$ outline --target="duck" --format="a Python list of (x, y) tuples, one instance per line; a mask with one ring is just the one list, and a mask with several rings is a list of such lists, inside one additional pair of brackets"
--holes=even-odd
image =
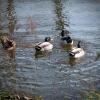
[(1, 43), (4, 49), (4, 50), (8, 50), (9, 51), (14, 50), (16, 46), (16, 42), (14, 40), (10, 39), (7, 37), (2, 37), (1, 39)]
[(41, 42), (35, 45), (35, 50), (38, 51), (51, 51), (53, 48), (53, 44), (50, 43), (51, 39), (52, 41), (51, 37), (46, 37), (44, 41), (44, 42), (41, 43)]
[(65, 42), (69, 45), (73, 45), (73, 41), (71, 37), (69, 35), (65, 36), (65, 31), (63, 29), (61, 32), (61, 40)]
[(83, 47), (82, 49), (80, 44), (81, 42), (80, 40), (77, 45), (77, 47), (73, 47), (73, 49), (69, 52), (69, 56), (75, 58), (79, 58), (85, 55), (85, 50), (84, 52)]

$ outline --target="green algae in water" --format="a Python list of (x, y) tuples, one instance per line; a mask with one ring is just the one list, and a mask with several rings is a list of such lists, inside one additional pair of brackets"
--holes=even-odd
[[(27, 96), (20, 96), (18, 95), (19, 98), (16, 98), (17, 94), (12, 94), (14, 95), (10, 94), (10, 92), (6, 90), (0, 90), (0, 100), (22, 100), (22, 99), (22, 98), (26, 98), (26, 97)], [(33, 100), (44, 100), (42, 96), (35, 96), (32, 98), (30, 99)], [(28, 98), (29, 98), (31, 97), (27, 97)], [(25, 100), (27, 99), (23, 99), (24, 100)]]
[(34, 100), (44, 100), (42, 96), (36, 96)]
[(6, 91), (4, 90), (0, 90), (0, 96), (4, 96), (9, 95), (9, 93), (6, 89)]
[(85, 96), (83, 100), (100, 100), (100, 93), (91, 92), (90, 94), (89, 92), (89, 94)]
[(10, 95), (8, 91), (2, 90), (0, 90), (0, 100), (5, 100), (2, 98), (8, 97)]

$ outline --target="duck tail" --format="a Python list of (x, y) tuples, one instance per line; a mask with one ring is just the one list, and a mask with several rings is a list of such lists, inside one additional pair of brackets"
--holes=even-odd
[(35, 50), (38, 51), (42, 50), (41, 49), (41, 47), (39, 46), (35, 46)]
[(75, 55), (75, 53), (73, 52), (69, 52), (69, 56), (74, 57)]

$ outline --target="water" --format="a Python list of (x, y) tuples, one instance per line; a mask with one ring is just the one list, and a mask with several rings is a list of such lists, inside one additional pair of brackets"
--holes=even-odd
[[(64, 15), (65, 22), (62, 21), (63, 24), (69, 24), (64, 26), (71, 34), (69, 35), (75, 40), (75, 46), (80, 39), (82, 42), (82, 46), (86, 52), (85, 56), (79, 59), (70, 59), (66, 51), (66, 47), (61, 44), (59, 35), (59, 31), (55, 30), (57, 26), (58, 30), (59, 28), (56, 23), (57, 19), (59, 22), (59, 20), (55, 11), (56, 7), (55, 8), (55, 3), (51, 0), (36, 0), (32, 1), (32, 0), (27, 1), (23, 0), (11, 1), (9, 2), (1, 0), (0, 7), (0, 17), (1, 15), (0, 24), (0, 29), (10, 31), (11, 35), (15, 40), (17, 44), (17, 46), (15, 54), (15, 58), (9, 58), (9, 54), (3, 50), (1, 46), (0, 47), (0, 88), (8, 89), (8, 90), (17, 92), (18, 93), (22, 93), (33, 95), (38, 95), (42, 96), (46, 100), (79, 100), (92, 91), (100, 92), (100, 72), (99, 74), (100, 68), (100, 24), (99, 20), (100, 16), (100, 0), (74, 0), (66, 1), (68, 0), (62, 2), (63, 8), (61, 13)], [(36, 53), (34, 47), (35, 43), (43, 41), (46, 36), (51, 36), (53, 39), (52, 43), (54, 47), (53, 51), (48, 53)], [(2, 7), (5, 5), (7, 7)]]

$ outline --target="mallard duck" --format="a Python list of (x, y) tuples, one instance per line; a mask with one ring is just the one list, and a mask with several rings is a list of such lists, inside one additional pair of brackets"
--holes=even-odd
[(67, 44), (72, 45), (73, 45), (73, 41), (70, 36), (67, 35), (66, 37), (63, 29), (61, 32), (61, 40), (66, 42)]
[(15, 49), (16, 45), (15, 41), (14, 41), (11, 39), (6, 38), (8, 37), (4, 37), (1, 39), (1, 43), (4, 49), (9, 51), (10, 50), (11, 50)]
[(51, 39), (50, 37), (46, 37), (44, 42), (36, 44), (35, 48), (37, 52), (38, 51), (48, 51), (53, 49), (53, 45), (50, 43)]
[(83, 49), (82, 47), (81, 49), (80, 42), (81, 44), (80, 40), (77, 45), (77, 47), (73, 47), (72, 51), (70, 52), (69, 53), (70, 57), (76, 58), (80, 58), (80, 57), (84, 56), (85, 52)]

